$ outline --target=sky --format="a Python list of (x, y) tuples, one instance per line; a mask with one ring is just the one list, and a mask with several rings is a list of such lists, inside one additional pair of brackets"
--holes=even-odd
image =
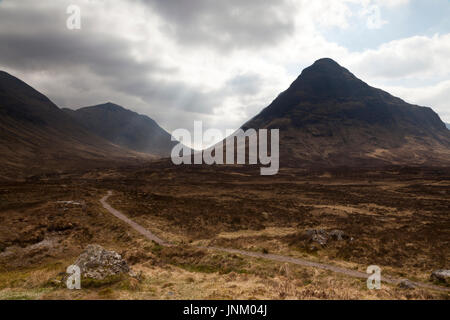
[[(433, 108), (445, 122), (450, 121), (450, 0), (220, 0), (0, 0), (0, 69), (18, 77), (46, 95), (60, 107), (76, 108), (110, 102), (149, 116), (170, 132), (178, 128), (192, 129), (195, 121), (203, 121), (203, 128), (236, 129), (267, 106), (298, 77), (302, 70), (321, 58), (330, 57), (370, 85), (383, 89), (411, 103)], [(68, 12), (69, 5), (76, 5), (80, 10), (80, 29), (67, 28), (68, 19), (73, 22), (73, 11)]]

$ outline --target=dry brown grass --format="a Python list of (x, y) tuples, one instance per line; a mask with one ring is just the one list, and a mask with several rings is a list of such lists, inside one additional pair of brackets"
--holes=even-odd
[[(193, 249), (193, 245), (211, 245), (280, 254), (324, 262), (362, 271), (370, 264), (377, 264), (388, 274), (427, 282), (432, 269), (448, 268), (449, 201), (450, 179), (448, 174), (424, 171), (410, 172), (368, 172), (345, 174), (331, 172), (306, 175), (299, 171), (286, 170), (271, 178), (256, 176), (252, 170), (237, 172), (228, 169), (150, 168), (143, 170), (100, 171), (81, 176), (75, 175), (59, 176), (23, 183), (6, 183), (0, 186), (0, 299), (278, 299), (448, 299), (448, 295), (423, 289), (403, 290), (387, 284), (379, 291), (368, 291), (364, 281), (320, 270), (223, 253), (216, 253)], [(89, 243), (97, 243), (122, 253), (134, 269), (143, 273), (143, 282), (127, 278), (96, 288), (87, 288), (77, 293), (55, 286), (53, 282)], [(97, 201), (109, 190), (115, 191), (109, 203), (161, 237), (180, 245), (172, 248), (161, 248), (149, 242), (104, 210)], [(312, 229), (341, 229), (354, 238), (354, 242), (333, 242), (316, 252), (310, 252), (297, 237), (303, 230)], [(85, 200), (86, 207), (63, 210), (54, 205), (59, 200)]]

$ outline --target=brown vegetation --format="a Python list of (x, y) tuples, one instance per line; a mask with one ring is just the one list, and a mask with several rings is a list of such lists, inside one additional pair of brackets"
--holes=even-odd
[[(448, 294), (422, 289), (407, 291), (387, 284), (382, 291), (368, 291), (364, 281), (320, 270), (231, 254), (194, 249), (193, 245), (207, 245), (243, 249), (257, 252), (280, 254), (333, 264), (364, 272), (369, 264), (377, 264), (389, 275), (427, 282), (433, 270), (448, 268), (448, 255), (450, 171), (440, 169), (403, 169), (352, 171), (341, 170), (314, 172), (285, 169), (276, 177), (260, 177), (256, 168), (173, 167), (161, 162), (143, 169), (114, 170), (48, 177), (37, 177), (32, 181), (3, 183), (0, 187), (0, 298), (139, 298), (162, 299), (195, 298), (263, 298), (290, 299), (317, 298), (333, 299), (396, 298), (447, 298)], [(121, 253), (134, 269), (142, 272), (143, 278), (140, 283), (128, 278), (74, 293), (54, 284), (54, 280), (74, 261), (86, 245), (97, 243)], [(108, 190), (114, 190), (114, 196), (108, 201), (115, 207), (159, 236), (174, 243), (175, 247), (163, 248), (145, 239), (102, 208), (99, 200)], [(309, 229), (342, 230), (353, 240), (331, 241), (312, 250), (310, 244), (303, 234)]]

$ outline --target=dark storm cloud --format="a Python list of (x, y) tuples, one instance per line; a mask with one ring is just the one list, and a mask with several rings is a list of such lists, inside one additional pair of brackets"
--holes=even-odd
[[(85, 1), (73, 0), (44, 1), (26, 0), (3, 0), (0, 4), (0, 68), (18, 75), (44, 93), (62, 107), (77, 107), (109, 101), (120, 102), (124, 106), (149, 115), (170, 130), (195, 120), (217, 119), (217, 110), (224, 110), (224, 103), (230, 98), (243, 109), (254, 102), (244, 98), (262, 91), (263, 81), (256, 73), (238, 73), (234, 76), (229, 69), (226, 75), (217, 78), (220, 83), (201, 83), (194, 71), (182, 64), (191, 61), (197, 48), (213, 50), (215, 57), (227, 57), (233, 49), (250, 50), (274, 46), (294, 32), (294, 11), (287, 1), (246, 0), (211, 1), (205, 0), (175, 1), (171, 0), (134, 0), (113, 2), (96, 0)], [(82, 7), (82, 29), (74, 31), (66, 29), (67, 6), (73, 3)], [(141, 16), (149, 18), (127, 29), (127, 24), (132, 21), (136, 8)], [(151, 46), (152, 51), (147, 52), (146, 46), (154, 41), (153, 36), (163, 35), (162, 46)], [(173, 51), (183, 52), (183, 48), (190, 49), (190, 55), (186, 61)], [(113, 24), (116, 18), (119, 27), (110, 29), (102, 24), (105, 20)], [(123, 34), (120, 23), (124, 23), (125, 29), (136, 34)], [(171, 56), (166, 60), (166, 48)], [(128, 7), (132, 10), (121, 15)], [(191, 82), (190, 73), (195, 78)], [(146, 21), (151, 21), (148, 28)], [(156, 21), (159, 29), (155, 30)]]
[(293, 34), (295, 27), (294, 20), (295, 16), (293, 8), (287, 0), (229, 0), (225, 1), (199, 0), (180, 1), (176, 0), (140, 0), (158, 13), (164, 21), (163, 30), (185, 45), (202, 45), (222, 50), (241, 48), (256, 48), (275, 45), (280, 41)]
[[(145, 61), (137, 61), (132, 54), (132, 44), (127, 40), (114, 35), (97, 32), (94, 21), (83, 19), (83, 29), (79, 32), (68, 31), (65, 27), (66, 14), (64, 5), (42, 9), (31, 6), (8, 7), (0, 11), (0, 65), (25, 73), (30, 72), (65, 73), (68, 85), (83, 88), (94, 88), (100, 84), (109, 86), (113, 94), (117, 91), (139, 98), (151, 105), (168, 109), (172, 108), (197, 113), (212, 113), (215, 105), (219, 104), (219, 98), (215, 92), (203, 92), (201, 89), (176, 80), (176, 69), (164, 67), (158, 61), (156, 56), (153, 61), (149, 56)], [(172, 76), (173, 81), (163, 81), (157, 79), (157, 75)], [(54, 95), (59, 96), (59, 92)]]

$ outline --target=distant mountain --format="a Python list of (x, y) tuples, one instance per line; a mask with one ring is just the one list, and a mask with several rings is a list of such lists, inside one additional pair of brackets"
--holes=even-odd
[(73, 170), (83, 168), (90, 168), (135, 162), (146, 157), (135, 152), (117, 146), (93, 134), (81, 126), (46, 97), (22, 81), (5, 72), (0, 72), (0, 151), (1, 155), (0, 162), (0, 176), (6, 176), (38, 173), (59, 170)]
[(446, 123), (446, 127), (450, 130), (450, 124), (448, 123)]
[(450, 132), (434, 111), (430, 108), (412, 105), (381, 90), (372, 87), (357, 78), (347, 70), (331, 59), (322, 59), (305, 69), (286, 91), (282, 93), (263, 111), (244, 125), (242, 129), (255, 128), (280, 128), (280, 165), (301, 167), (306, 166), (372, 166), (396, 164), (421, 165), (450, 165)]
[(105, 139), (113, 143), (135, 151), (147, 153), (160, 156), (170, 156), (171, 150), (177, 143), (171, 141), (171, 135), (162, 128), (152, 119), (147, 116), (141, 115), (131, 111), (112, 103), (108, 103), (100, 105), (82, 108), (75, 111), (70, 109), (63, 110), (75, 119), (88, 130)]

